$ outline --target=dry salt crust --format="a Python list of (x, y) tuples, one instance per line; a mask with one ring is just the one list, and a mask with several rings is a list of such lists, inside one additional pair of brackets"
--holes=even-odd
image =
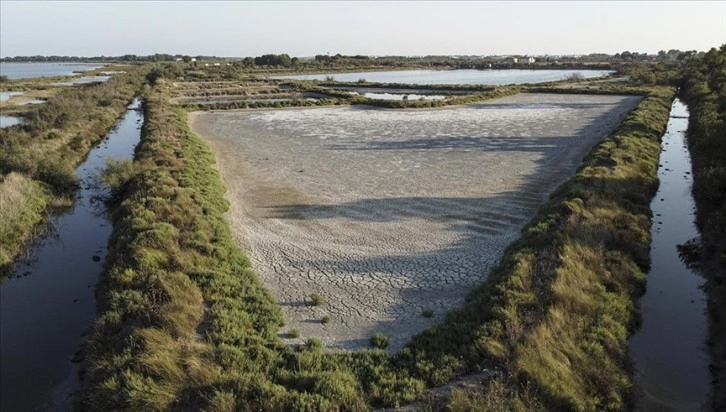
[[(572, 175), (586, 153), (617, 126), (640, 99), (632, 96), (522, 94), (470, 105), (434, 109), (390, 110), (359, 106), (270, 110), (253, 110), (193, 113), (189, 118), (192, 129), (207, 140), (215, 154), (232, 206), (227, 216), (237, 241), (250, 258), (257, 273), (284, 310), (287, 324), (280, 336), (295, 344), (317, 336), (331, 349), (355, 349), (369, 346), (370, 335), (379, 330), (390, 338), (389, 351), (398, 350), (415, 334), (440, 321), (448, 311), (462, 305), (469, 289), (483, 282), (508, 245), (554, 189)], [(316, 308), (305, 303), (314, 292), (322, 295), (327, 303)], [(300, 339), (287, 338), (285, 332), (294, 329), (301, 331)], [(422, 317), (423, 310), (434, 310), (431, 318)], [(325, 325), (319, 320), (326, 315), (332, 319)]]

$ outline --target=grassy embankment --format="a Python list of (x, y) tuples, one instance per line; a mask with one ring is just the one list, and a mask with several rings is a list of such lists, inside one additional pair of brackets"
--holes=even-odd
[(393, 357), (377, 350), (348, 353), (325, 353), (316, 338), (297, 349), (283, 344), (276, 335), (283, 321), (280, 309), (262, 286), (233, 240), (224, 216), (228, 203), (209, 148), (188, 130), (185, 111), (168, 103), (168, 87), (161, 81), (148, 96), (143, 141), (137, 153), (137, 173), (128, 183), (124, 198), (114, 216), (114, 234), (106, 273), (99, 289), (100, 316), (90, 337), (89, 371), (82, 402), (87, 409), (156, 410), (181, 409), (231, 410), (363, 410), (372, 405), (395, 405), (413, 400), (428, 386), (440, 386), (457, 376), (487, 368), (500, 373), (477, 394), (456, 393), (446, 401), (455, 409), (621, 410), (627, 404), (630, 387), (627, 337), (637, 323), (635, 300), (642, 292), (649, 260), (650, 198), (656, 191), (659, 142), (666, 125), (674, 89), (654, 88), (614, 133), (591, 151), (573, 179), (559, 187), (503, 258), (486, 283), (472, 291), (464, 308), (451, 312), (443, 323), (424, 332)]
[[(8, 273), (13, 262), (22, 251), (36, 229), (52, 207), (62, 207), (73, 203), (70, 196), (76, 187), (77, 179), (74, 169), (85, 157), (92, 146), (102, 138), (115, 123), (133, 97), (138, 93), (143, 82), (143, 75), (138, 69), (125, 74), (117, 75), (104, 84), (81, 86), (66, 88), (50, 97), (45, 103), (27, 109), (23, 116), (24, 124), (0, 129), (0, 275)], [(9, 81), (10, 86), (16, 82)]]
[(726, 45), (722, 45), (719, 49), (714, 48), (687, 70), (683, 96), (689, 106), (690, 116), (688, 135), (688, 144), (692, 160), (693, 178), (693, 193), (697, 208), (697, 222), (701, 235), (701, 266), (707, 280), (706, 288), (710, 318), (710, 344), (712, 359), (711, 371), (713, 375), (713, 410), (726, 410)]

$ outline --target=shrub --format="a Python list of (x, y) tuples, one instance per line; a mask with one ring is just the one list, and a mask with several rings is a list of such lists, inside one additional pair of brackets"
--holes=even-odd
[(322, 324), (326, 324), (330, 322), (331, 320), (330, 316), (326, 316), (328, 315), (322, 317), (321, 322)]
[(388, 337), (384, 335), (384, 334), (380, 332), (375, 332), (370, 338), (370, 342), (373, 347), (377, 348), (382, 349), (388, 346), (389, 342)]
[(106, 160), (106, 167), (101, 174), (101, 178), (111, 191), (113, 196), (118, 196), (135, 176), (139, 170), (136, 163), (128, 159), (121, 160), (109, 159)]
[(305, 348), (310, 349), (318, 349), (322, 348), (323, 344), (321, 339), (317, 337), (312, 337), (307, 340), (305, 344)]
[(324, 304), (325, 300), (323, 296), (317, 293), (310, 295), (310, 299), (312, 307), (313, 306), (320, 306)]

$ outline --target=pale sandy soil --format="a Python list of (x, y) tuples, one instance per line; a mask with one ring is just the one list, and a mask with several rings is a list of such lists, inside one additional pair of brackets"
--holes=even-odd
[[(413, 335), (442, 320), (448, 310), (461, 306), (469, 289), (485, 280), (491, 268), (553, 189), (572, 175), (589, 149), (616, 127), (640, 99), (628, 96), (522, 94), (476, 104), (436, 109), (389, 110), (360, 107), (343, 107), (201, 112), (190, 114), (190, 126), (212, 146), (232, 205), (227, 216), (239, 244), (252, 261), (254, 268), (285, 311), (287, 325), (283, 331), (300, 330), (301, 339), (287, 339), (292, 344), (314, 336), (321, 337), (328, 348), (349, 349), (367, 347), (370, 334), (379, 330), (391, 338), (390, 350), (400, 349)], [(305, 304), (312, 293), (321, 293), (327, 302), (318, 308)], [(421, 315), (426, 308), (434, 311), (432, 319)], [(319, 319), (329, 315), (332, 321), (324, 326)]]

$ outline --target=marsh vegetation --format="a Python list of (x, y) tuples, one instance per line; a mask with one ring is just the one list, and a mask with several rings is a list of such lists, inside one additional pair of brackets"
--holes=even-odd
[(206, 144), (188, 130), (184, 111), (169, 104), (171, 85), (162, 80), (149, 92), (144, 142), (137, 153), (139, 173), (132, 178), (114, 218), (115, 233), (107, 272), (100, 291), (101, 314), (92, 334), (88, 388), (83, 401), (90, 408), (142, 409), (195, 408), (222, 410), (226, 408), (291, 409), (366, 409), (371, 405), (395, 405), (411, 401), (428, 386), (439, 386), (456, 376), (486, 368), (499, 371), (487, 384), (483, 395), (455, 393), (447, 400), (449, 407), (468, 404), (503, 409), (622, 409), (628, 400), (627, 335), (636, 323), (634, 299), (642, 292), (648, 260), (649, 201), (657, 185), (658, 139), (664, 130), (673, 89), (653, 87), (615, 133), (595, 147), (573, 178), (559, 187), (515, 242), (484, 284), (471, 292), (463, 308), (449, 313), (440, 324), (413, 338), (406, 347), (393, 356), (378, 350), (331, 354), (321, 350), (322, 341), (314, 337), (298, 348), (283, 344), (276, 335), (283, 322), (280, 310), (235, 244), (224, 216), (228, 206), (219, 174), (212, 168), (214, 159)]

